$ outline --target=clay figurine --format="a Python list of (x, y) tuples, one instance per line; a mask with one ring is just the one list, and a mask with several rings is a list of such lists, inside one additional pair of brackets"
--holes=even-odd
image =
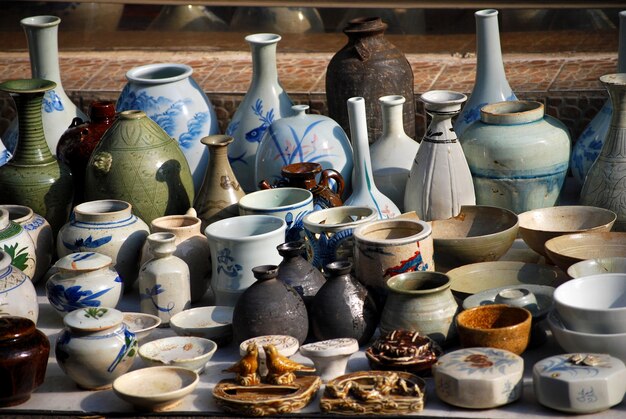
[(269, 344), (263, 347), (266, 354), (266, 360), (268, 371), (266, 378), (267, 383), (278, 385), (288, 385), (293, 383), (296, 377), (294, 372), (299, 371), (310, 372), (314, 372), (315, 368), (300, 364), (280, 354), (274, 345)]
[(249, 343), (246, 354), (241, 358), (242, 359), (222, 372), (235, 372), (236, 376), (235, 380), (237, 384), (244, 386), (260, 385), (260, 378), (258, 374), (258, 349), (256, 344), (250, 344)]

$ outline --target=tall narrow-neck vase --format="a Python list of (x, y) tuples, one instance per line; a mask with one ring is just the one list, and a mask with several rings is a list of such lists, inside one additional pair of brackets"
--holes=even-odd
[(244, 39), (249, 43), (252, 53), (252, 62), (253, 72), (251, 84), (242, 102), (235, 113), (226, 131), (226, 135), (232, 136), (236, 140), (229, 146), (228, 157), (231, 165), (245, 192), (256, 191), (255, 174), (256, 170), (255, 163), (257, 149), (265, 133), (272, 122), (277, 119), (292, 115), (292, 102), (279, 82), (276, 61), (276, 47), (282, 36), (275, 34), (261, 33), (249, 35)]
[(496, 102), (517, 100), (506, 78), (502, 57), (498, 20), (498, 11), (493, 9), (486, 9), (475, 12), (476, 26), (476, 56), (477, 60), (475, 84), (472, 93), (455, 122), (454, 128), (459, 138), (469, 125), (480, 118), (480, 109), (485, 105)]

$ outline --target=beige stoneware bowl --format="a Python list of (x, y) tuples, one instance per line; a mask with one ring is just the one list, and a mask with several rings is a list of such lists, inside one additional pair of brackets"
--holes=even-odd
[(578, 262), (570, 266), (567, 272), (570, 277), (575, 278), (599, 274), (618, 273), (626, 273), (626, 257), (607, 257), (605, 258), (589, 259)]
[(559, 236), (546, 241), (545, 248), (547, 256), (559, 267), (565, 272), (575, 263), (588, 259), (593, 259), (603, 257), (626, 257), (626, 232), (588, 232)]

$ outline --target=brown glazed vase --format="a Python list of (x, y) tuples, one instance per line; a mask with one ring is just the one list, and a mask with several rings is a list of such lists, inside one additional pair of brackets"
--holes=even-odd
[(13, 316), (0, 317), (0, 407), (13, 406), (24, 403), (29, 399), (32, 392), (43, 383), (47, 366), (50, 347), (48, 339), (42, 332), (36, 329), (35, 323), (26, 318)]
[(337, 122), (351, 138), (346, 101), (352, 97), (365, 97), (369, 142), (371, 144), (382, 135), (382, 113), (377, 99), (387, 95), (401, 95), (407, 98), (403, 111), (404, 130), (409, 137), (415, 138), (415, 117), (414, 82), (413, 72), (404, 54), (383, 36), (387, 26), (379, 17), (359, 18), (350, 21), (344, 31), (348, 38), (348, 42), (329, 62), (326, 75), (326, 87), (329, 116)]
[(112, 101), (93, 101), (90, 106), (89, 116), (92, 121), (86, 122), (78, 117), (74, 118), (69, 128), (64, 132), (59, 141), (56, 152), (58, 159), (69, 166), (74, 176), (75, 187), (74, 206), (84, 202), (83, 196), (85, 172), (88, 161), (93, 151), (99, 143), (101, 138), (105, 132), (112, 124), (115, 118), (115, 103)]

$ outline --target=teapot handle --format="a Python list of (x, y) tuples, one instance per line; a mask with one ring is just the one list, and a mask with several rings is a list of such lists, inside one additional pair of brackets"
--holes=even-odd
[(333, 169), (325, 169), (321, 174), (321, 178), (318, 184), (330, 188), (329, 184), (329, 180), (331, 179), (335, 180), (336, 184), (336, 195), (342, 196), (344, 190), (345, 184), (344, 180), (341, 174), (337, 171)]

